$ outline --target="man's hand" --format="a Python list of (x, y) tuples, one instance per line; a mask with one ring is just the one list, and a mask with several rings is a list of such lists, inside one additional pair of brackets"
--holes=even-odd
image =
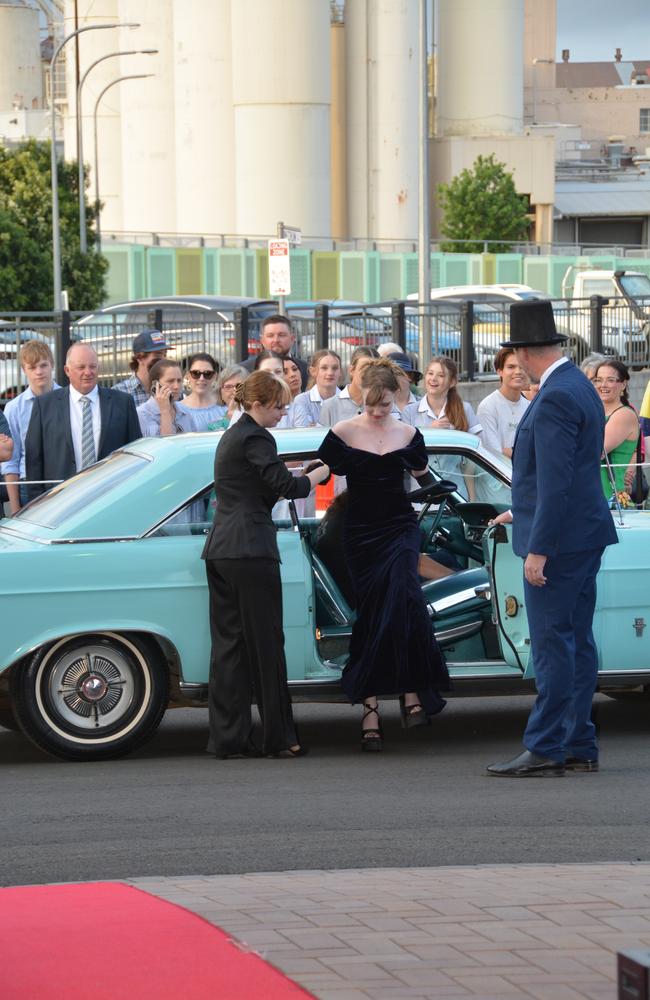
[(492, 526), (502, 524), (509, 524), (513, 522), (513, 517), (511, 511), (505, 511), (500, 514), (495, 518), (488, 521), (488, 526)]
[(544, 555), (529, 553), (524, 564), (524, 572), (526, 580), (530, 585), (539, 587), (544, 586), (547, 581), (543, 573), (547, 557)]

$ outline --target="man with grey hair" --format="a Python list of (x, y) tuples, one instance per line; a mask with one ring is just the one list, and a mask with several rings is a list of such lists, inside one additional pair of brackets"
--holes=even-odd
[(502, 346), (513, 348), (518, 363), (541, 388), (519, 422), (513, 447), (512, 511), (495, 518), (496, 522), (512, 521), (512, 548), (524, 561), (524, 592), (537, 694), (523, 737), (524, 751), (509, 761), (488, 766), (489, 775), (507, 777), (562, 776), (566, 770), (582, 772), (598, 770), (598, 747), (590, 710), (597, 681), (598, 659), (592, 629), (596, 597), (596, 579), (605, 546), (618, 542), (617, 533), (600, 484), (600, 460), (603, 447), (605, 418), (602, 403), (587, 379), (559, 349), (566, 337), (557, 333), (550, 302), (531, 300), (512, 304), (510, 312), (510, 341)]
[(139, 423), (133, 398), (128, 394), (97, 386), (98, 360), (95, 350), (84, 343), (75, 343), (67, 352), (65, 370), (70, 386), (35, 397), (25, 442), (25, 454), (27, 493), (30, 500), (46, 491), (50, 484), (67, 479), (119, 448), (141, 436)]
[(580, 370), (585, 374), (589, 381), (593, 381), (597, 367), (607, 360), (606, 356), (597, 352), (592, 352), (583, 359), (580, 365)]

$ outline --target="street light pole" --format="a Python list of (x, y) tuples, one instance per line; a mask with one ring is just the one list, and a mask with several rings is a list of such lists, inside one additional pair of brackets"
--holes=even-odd
[(143, 49), (111, 52), (97, 59), (86, 69), (79, 82), (77, 89), (76, 118), (77, 132), (78, 166), (79, 231), (80, 235), (80, 250), (83, 255), (87, 253), (86, 211), (85, 200), (85, 173), (83, 151), (83, 129), (81, 103), (83, 84), (93, 68), (106, 59), (135, 54), (145, 54), (150, 55), (159, 53), (157, 49)]
[(419, 13), (419, 145), (419, 221), (418, 244), (419, 266), (418, 296), (421, 310), (420, 323), (420, 349), (422, 370), (425, 371), (431, 356), (430, 254), (429, 199), (429, 164), (428, 85), (427, 0), (420, 0)]
[(98, 159), (98, 138), (97, 119), (98, 107), (105, 93), (111, 88), (122, 81), (132, 79), (142, 79), (151, 77), (155, 74), (132, 74), (119, 77), (107, 84), (99, 94), (95, 103), (93, 115), (94, 135), (94, 163), (95, 197), (96, 225), (98, 247), (101, 251), (100, 201), (99, 188)]
[(50, 64), (50, 84), (51, 124), (51, 177), (52, 211), (53, 291), (54, 298), (53, 307), (54, 311), (58, 311), (61, 307), (62, 278), (61, 273), (61, 253), (58, 184), (58, 169), (56, 153), (56, 124), (54, 91), (56, 61), (63, 47), (72, 39), (87, 31), (94, 30), (105, 30), (123, 27), (135, 28), (141, 25), (134, 23), (121, 23), (117, 23), (88, 25), (78, 29), (63, 38), (54, 51)]

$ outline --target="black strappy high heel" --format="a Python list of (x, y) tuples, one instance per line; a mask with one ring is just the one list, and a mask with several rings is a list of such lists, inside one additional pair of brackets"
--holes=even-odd
[(406, 705), (404, 695), (400, 695), (399, 698), (401, 721), (402, 727), (406, 729), (430, 725), (430, 719), (423, 707), (419, 702), (410, 705)]
[(362, 734), (361, 745), (363, 751), (372, 752), (377, 752), (383, 750), (383, 736), (379, 714), (379, 706), (372, 706), (367, 703), (363, 703), (364, 713), (362, 717), (362, 726), (365, 719), (370, 715), (374, 713), (376, 715), (378, 724), (376, 728), (372, 728), (362, 729)]

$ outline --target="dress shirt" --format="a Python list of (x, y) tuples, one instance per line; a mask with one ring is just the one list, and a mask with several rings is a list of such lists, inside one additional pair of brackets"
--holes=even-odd
[[(326, 399), (321, 396), (316, 384), (308, 391), (300, 394), (294, 399), (293, 422), (292, 426), (299, 427), (318, 426), (320, 419), (320, 414), (322, 406)], [(340, 395), (341, 390), (337, 387), (333, 397), (326, 398), (334, 398)]]
[[(26, 479), (25, 466), (25, 440), (31, 416), (35, 395), (29, 386), (23, 392), (7, 403), (4, 413), (10, 428), (10, 433), (14, 443), (14, 451), (11, 459), (1, 465), (2, 474), (16, 474), (22, 479)], [(61, 387), (53, 381), (52, 391)]]
[[(147, 402), (136, 408), (143, 438), (160, 436), (161, 413), (159, 405), (154, 398), (149, 398)], [(173, 433), (192, 432), (204, 429), (197, 423), (194, 415), (195, 411), (190, 408), (184, 408), (174, 405)]]
[[(426, 395), (417, 403), (409, 404), (403, 412), (402, 418), (405, 422), (418, 427), (424, 427), (429, 426), (430, 421), (442, 419), (445, 415), (445, 405), (437, 414), (430, 408)], [(479, 420), (470, 404), (464, 401), (463, 404), (468, 424), (468, 433), (480, 434), (482, 430), (482, 426)]]
[(144, 386), (134, 373), (126, 379), (114, 385), (113, 389), (129, 394), (133, 397), (136, 408), (144, 403), (150, 398), (150, 394), (144, 387)]
[(83, 405), (80, 399), (85, 398), (90, 400), (95, 450), (95, 456), (99, 454), (99, 443), (101, 431), (101, 418), (98, 389), (96, 385), (85, 397), (70, 384), (69, 392), (70, 420), (73, 446), (77, 471), (81, 471), (82, 465), (82, 437)]
[(546, 369), (540, 378), (539, 382), (540, 390), (549, 376), (558, 368), (563, 364), (567, 363), (569, 360), (568, 358), (563, 356), (555, 361), (555, 362)]

